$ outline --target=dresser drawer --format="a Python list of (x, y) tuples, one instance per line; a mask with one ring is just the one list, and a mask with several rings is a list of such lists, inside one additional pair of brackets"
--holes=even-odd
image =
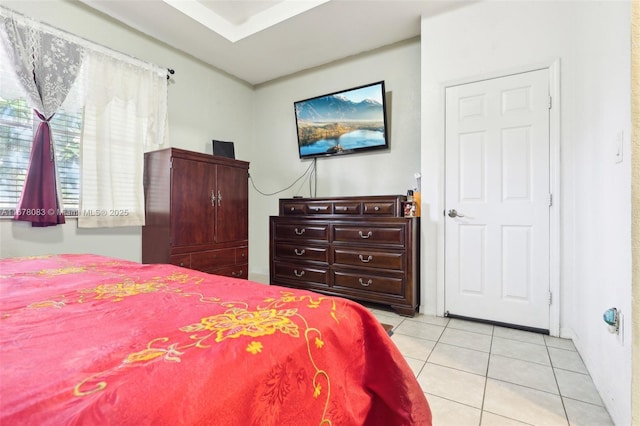
[(375, 215), (392, 216), (398, 212), (399, 208), (399, 201), (381, 201), (377, 202), (364, 202), (364, 215)]
[(326, 215), (332, 213), (332, 203), (325, 202), (317, 203), (314, 202), (307, 205), (307, 214), (313, 215), (316, 214), (322, 214)]
[(236, 248), (231, 248), (229, 249), (213, 250), (191, 253), (191, 268), (196, 270), (205, 271), (210, 271), (223, 266), (232, 265), (236, 263)]
[(170, 262), (171, 264), (187, 268), (191, 268), (191, 264), (190, 255), (188, 254), (184, 254), (180, 255), (174, 255), (170, 256)]
[(369, 226), (365, 225), (358, 226), (342, 225), (335, 225), (333, 228), (333, 240), (339, 242), (355, 242), (364, 243), (362, 242), (383, 244), (404, 245), (405, 241), (405, 229), (402, 225), (394, 226), (379, 226), (373, 225)]
[(362, 211), (361, 203), (357, 202), (335, 202), (334, 205), (334, 214), (339, 215), (361, 215)]
[(326, 224), (316, 224), (302, 223), (294, 224), (289, 223), (285, 224), (275, 224), (275, 233), (274, 238), (277, 240), (317, 240), (328, 241), (329, 231), (329, 226)]
[(281, 214), (286, 216), (291, 215), (303, 215), (307, 214), (307, 203), (301, 202), (285, 202), (287, 203), (282, 203), (281, 208)]
[(248, 263), (248, 247), (238, 247), (240, 248), (236, 248), (236, 258), (235, 263), (237, 264)]
[(333, 250), (333, 264), (349, 265), (361, 267), (366, 267), (399, 270), (403, 270), (405, 263), (405, 256), (404, 251), (375, 251), (364, 248), (355, 249), (343, 248), (337, 248)]
[(294, 259), (298, 261), (313, 261), (322, 262), (328, 265), (329, 259), (329, 252), (328, 247), (317, 247), (304, 245), (281, 243), (276, 243), (275, 254), (276, 258), (283, 259)]
[(238, 265), (230, 266), (222, 268), (209, 271), (209, 273), (219, 275), (231, 277), (238, 278), (248, 279), (248, 264), (240, 264)]
[(403, 278), (399, 276), (397, 277), (373, 275), (337, 270), (334, 273), (334, 279), (333, 288), (346, 288), (369, 292), (381, 293), (387, 295), (400, 296), (404, 294)]
[(312, 215), (319, 214), (327, 215), (332, 213), (332, 202), (316, 202), (306, 200), (308, 201), (297, 201), (283, 202), (281, 206), (281, 214), (284, 216)]
[(290, 281), (295, 281), (301, 283), (310, 283), (324, 287), (328, 287), (328, 268), (317, 267), (313, 267), (305, 265), (295, 265), (279, 262), (275, 262), (274, 265), (275, 278)]

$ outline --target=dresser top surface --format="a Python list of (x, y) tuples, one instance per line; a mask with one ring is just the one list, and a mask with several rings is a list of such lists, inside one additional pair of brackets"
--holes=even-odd
[(348, 196), (326, 197), (302, 197), (284, 198), (280, 199), (280, 202), (325, 202), (348, 201), (375, 201), (390, 200), (403, 199), (406, 197), (403, 195), (365, 195), (361, 196)]

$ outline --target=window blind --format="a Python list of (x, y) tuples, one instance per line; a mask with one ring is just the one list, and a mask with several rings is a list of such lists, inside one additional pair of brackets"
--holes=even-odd
[[(0, 216), (13, 216), (22, 192), (25, 177), (29, 162), (30, 154), (34, 133), (37, 128), (38, 120), (24, 97), (8, 99), (5, 80), (0, 86)], [(76, 215), (79, 202), (80, 133), (82, 128), (82, 110), (70, 111), (60, 110), (50, 122), (55, 149), (56, 163), (65, 214), (70, 215)]]

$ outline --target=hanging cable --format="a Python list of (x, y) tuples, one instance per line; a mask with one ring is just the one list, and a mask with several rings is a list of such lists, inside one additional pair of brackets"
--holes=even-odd
[[(310, 196), (315, 198), (317, 194), (317, 162), (316, 164), (317, 158), (313, 157), (313, 164), (314, 166), (309, 178), (309, 190)], [(312, 184), (311, 179), (311, 175), (313, 175), (314, 180), (313, 183), (313, 187)]]
[[(311, 175), (315, 173), (315, 168), (316, 164), (315, 159), (308, 167), (303, 174), (296, 179), (290, 185), (283, 189), (270, 193), (266, 193), (257, 188), (250, 173), (249, 175), (249, 179), (253, 188), (260, 194), (266, 196), (270, 196), (278, 194), (287, 190), (291, 188), (298, 182), (305, 177), (310, 178)], [(304, 181), (301, 183), (304, 184)]]

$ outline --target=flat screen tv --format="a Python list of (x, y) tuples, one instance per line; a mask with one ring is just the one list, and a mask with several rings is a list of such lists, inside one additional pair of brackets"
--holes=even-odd
[(301, 159), (317, 157), (349, 154), (378, 149), (389, 148), (387, 131), (384, 81), (378, 82), (295, 102), (294, 107), (296, 120), (299, 155)]

